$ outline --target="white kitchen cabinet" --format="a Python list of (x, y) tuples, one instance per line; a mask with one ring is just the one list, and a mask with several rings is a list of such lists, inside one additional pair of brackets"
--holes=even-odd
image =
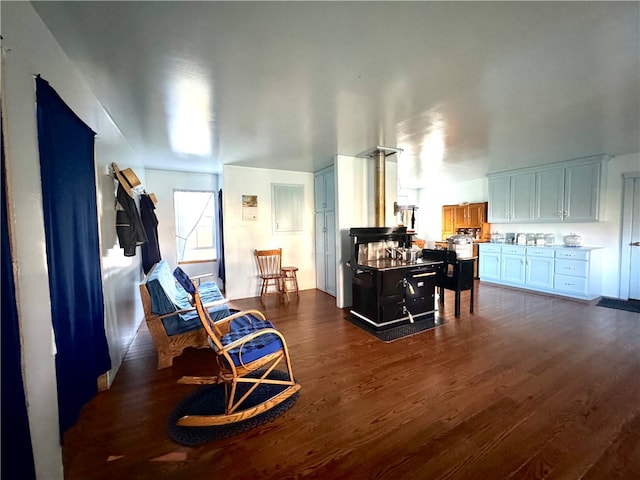
[(525, 247), (519, 246), (502, 246), (501, 265), (501, 278), (502, 282), (514, 285), (523, 285), (525, 281)]
[(336, 296), (336, 275), (337, 274), (335, 205), (335, 191), (334, 168), (332, 166), (316, 172), (314, 180), (315, 192), (315, 243), (316, 277), (316, 288)]
[(549, 290), (553, 288), (554, 272), (554, 251), (548, 248), (542, 247), (535, 248), (531, 247), (527, 247), (525, 256), (526, 270), (525, 285), (529, 287), (538, 288), (544, 290)]
[(565, 250), (556, 250), (555, 262), (554, 289), (565, 294), (581, 298), (592, 299), (600, 295), (602, 290), (601, 255), (601, 251), (597, 250), (577, 248), (566, 248)]
[(489, 188), (488, 223), (506, 223), (513, 222), (524, 223), (533, 221), (534, 211), (535, 174), (532, 171), (525, 173), (503, 174), (493, 176), (489, 176), (488, 184)]
[(602, 160), (599, 156), (587, 160), (552, 168), (546, 168), (536, 172), (535, 218), (536, 222), (580, 222), (597, 221), (599, 217), (599, 197), (601, 178)]
[(497, 244), (481, 243), (479, 245), (479, 277), (482, 279), (492, 281), (499, 281), (501, 278), (501, 246)]
[[(596, 247), (537, 247), (497, 244), (480, 244), (480, 280), (483, 281), (587, 300), (593, 300), (602, 294), (602, 250)], [(499, 274), (495, 271), (499, 268)]]

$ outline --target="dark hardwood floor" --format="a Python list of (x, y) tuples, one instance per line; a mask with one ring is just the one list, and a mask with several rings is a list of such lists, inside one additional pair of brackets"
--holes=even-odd
[(206, 350), (188, 350), (169, 368), (157, 371), (155, 350), (145, 326), (141, 328), (110, 390), (99, 393), (83, 410), (79, 422), (66, 433), (63, 448), (65, 479), (226, 479), (308, 478), (329, 479), (640, 479), (640, 314), (633, 313), (478, 283), (474, 315), (468, 313), (468, 291), (462, 294), (462, 314), (458, 320), (453, 317), (453, 295), (449, 292), (441, 314), (447, 322), (438, 328), (391, 343), (383, 343), (344, 319), (347, 312), (336, 308), (334, 298), (316, 290), (303, 291), (299, 301), (281, 305), (272, 297), (262, 306), (258, 298), (232, 302), (238, 308), (260, 307), (288, 339), (294, 371), (303, 388), (294, 406), (271, 422), (232, 437), (196, 447), (184, 447), (171, 442), (164, 423), (175, 404), (195, 387), (175, 383), (181, 376), (212, 374), (213, 352)]

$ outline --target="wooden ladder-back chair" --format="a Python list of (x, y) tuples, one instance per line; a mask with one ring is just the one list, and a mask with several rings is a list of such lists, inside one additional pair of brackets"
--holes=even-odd
[[(214, 377), (183, 377), (179, 383), (198, 384), (225, 383), (225, 410), (224, 414), (208, 415), (190, 415), (180, 418), (177, 424), (181, 426), (208, 426), (228, 424), (248, 419), (264, 412), (282, 403), (300, 390), (300, 385), (294, 381), (289, 353), (284, 336), (257, 310), (241, 311), (214, 323), (202, 303), (197, 285), (179, 267), (174, 270), (174, 275), (181, 285), (191, 294), (200, 319), (208, 335), (210, 344), (215, 352), (219, 369), (218, 375)], [(245, 400), (262, 385), (279, 386), (283, 388), (273, 388), (274, 394), (257, 404), (246, 405)], [(246, 327), (229, 329), (231, 322), (243, 317), (254, 317), (252, 324)], [(269, 376), (280, 364), (287, 370), (277, 376)]]
[[(282, 269), (282, 248), (277, 249), (263, 250), (255, 250), (255, 254), (257, 261), (260, 275), (262, 282), (260, 296), (262, 300), (266, 294), (273, 293), (278, 295), (281, 300), (285, 294), (284, 275)], [(276, 291), (270, 292), (269, 290), (270, 287), (274, 287)]]

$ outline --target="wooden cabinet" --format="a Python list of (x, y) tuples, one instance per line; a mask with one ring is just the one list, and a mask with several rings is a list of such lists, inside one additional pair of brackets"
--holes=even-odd
[(316, 288), (336, 296), (336, 275), (337, 271), (335, 205), (335, 191), (334, 168), (332, 166), (316, 172), (314, 180), (315, 214), (315, 242)]
[(452, 235), (454, 235), (459, 228), (482, 228), (486, 221), (488, 202), (476, 203), (452, 205), (444, 205), (442, 208), (442, 238), (443, 240)]

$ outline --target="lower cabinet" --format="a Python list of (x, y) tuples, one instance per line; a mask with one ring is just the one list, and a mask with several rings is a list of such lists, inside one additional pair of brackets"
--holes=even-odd
[(479, 278), (490, 281), (499, 281), (501, 277), (501, 245), (484, 243), (479, 245)]
[(480, 244), (480, 279), (484, 281), (577, 298), (591, 300), (602, 294), (601, 249), (593, 247), (579, 247), (575, 248), (558, 246), (543, 247), (491, 244)]

